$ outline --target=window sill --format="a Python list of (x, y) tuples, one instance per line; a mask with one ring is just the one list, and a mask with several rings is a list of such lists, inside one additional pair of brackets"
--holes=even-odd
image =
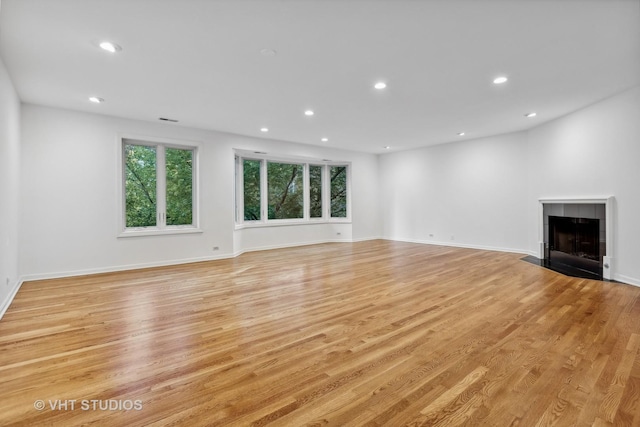
[(119, 233), (117, 237), (120, 238), (138, 237), (147, 236), (178, 235), (179, 234), (189, 234), (204, 233), (200, 228), (190, 227), (186, 227), (184, 228), (180, 228), (162, 229), (164, 230), (156, 229), (150, 229), (128, 230)]
[(239, 224), (235, 224), (235, 230), (255, 228), (281, 227), (284, 226), (301, 226), (316, 225), (339, 224), (351, 224), (352, 220), (345, 218), (343, 219), (321, 220), (323, 219), (315, 220), (301, 220), (297, 221), (293, 220), (272, 220), (268, 222), (251, 222)]

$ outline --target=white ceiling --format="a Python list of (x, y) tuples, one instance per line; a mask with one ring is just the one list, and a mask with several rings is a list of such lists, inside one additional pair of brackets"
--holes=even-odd
[[(287, 0), (2, 0), (0, 15), (0, 53), (23, 102), (151, 121), (164, 117), (180, 120), (172, 126), (184, 126), (376, 153), (410, 148), (527, 129), (568, 113), (640, 83), (640, 0), (377, 0)], [(110, 54), (96, 47), (101, 40), (111, 40), (123, 47), (120, 53)], [(510, 77), (506, 85), (494, 85), (491, 80), (500, 74)], [(372, 85), (381, 79), (389, 85), (384, 91), (375, 90)], [(87, 102), (92, 94), (106, 99), (101, 105)], [(276, 56), (261, 55), (261, 49), (275, 49)], [(305, 108), (316, 111), (313, 117), (303, 116)], [(524, 118), (525, 113), (537, 111), (537, 118)], [(260, 132), (261, 126), (271, 129), (267, 134)]]

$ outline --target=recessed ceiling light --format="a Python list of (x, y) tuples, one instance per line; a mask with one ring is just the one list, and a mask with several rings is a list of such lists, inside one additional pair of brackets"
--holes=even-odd
[(460, 132), (456, 134), (459, 136), (464, 136), (465, 134), (465, 132)]
[(534, 117), (538, 114), (534, 112), (530, 112), (532, 113), (525, 114), (525, 117), (530, 118)]
[(269, 131), (269, 129), (265, 127), (263, 127), (259, 130), (262, 132), (266, 132), (265, 133)]
[(114, 43), (108, 41), (104, 41), (99, 44), (100, 48), (111, 53), (115, 53), (122, 50), (122, 48), (118, 45)]
[(494, 84), (501, 84), (507, 82), (508, 78), (504, 76), (500, 76), (496, 78), (493, 81)]
[(387, 87), (386, 83), (382, 82), (377, 82), (376, 84), (375, 82), (374, 88), (379, 90), (384, 89)]
[(92, 96), (93, 97), (89, 97), (89, 101), (93, 102), (94, 103), (103, 103), (105, 100), (103, 98)]
[(384, 146), (385, 147), (383, 148), (388, 150), (392, 147), (388, 146)]
[(261, 55), (269, 57), (276, 56), (277, 52), (273, 49), (265, 48), (266, 49), (261, 49), (260, 52)]
[(310, 110), (307, 110), (303, 113), (307, 116), (312, 116), (314, 115), (314, 111)]
[(328, 142), (328, 138), (325, 137), (320, 139), (322, 140), (320, 141), (324, 142)]

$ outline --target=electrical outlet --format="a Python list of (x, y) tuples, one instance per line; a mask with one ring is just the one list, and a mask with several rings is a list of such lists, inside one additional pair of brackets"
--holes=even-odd
[(6, 284), (8, 287), (10, 283), (10, 279), (8, 276), (6, 279)]
[(451, 239), (452, 241), (455, 240), (455, 236), (453, 235), (451, 235)]
[(218, 251), (219, 249), (219, 247), (218, 246), (214, 246), (213, 249), (213, 251)]
[(435, 237), (434, 236), (434, 234), (430, 233), (429, 236), (431, 238)]
[(339, 232), (335, 233), (339, 236), (341, 235), (341, 232)]

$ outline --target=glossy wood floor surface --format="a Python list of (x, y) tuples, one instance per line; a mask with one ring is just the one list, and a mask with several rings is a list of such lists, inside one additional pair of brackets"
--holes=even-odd
[(135, 271), (25, 283), (0, 324), (0, 425), (198, 426), (203, 425), (337, 426), (472, 425), (501, 426), (640, 426), (640, 288), (622, 284), (569, 278), (520, 260), (521, 255), (385, 241), (339, 243), (251, 253), (233, 259)]

